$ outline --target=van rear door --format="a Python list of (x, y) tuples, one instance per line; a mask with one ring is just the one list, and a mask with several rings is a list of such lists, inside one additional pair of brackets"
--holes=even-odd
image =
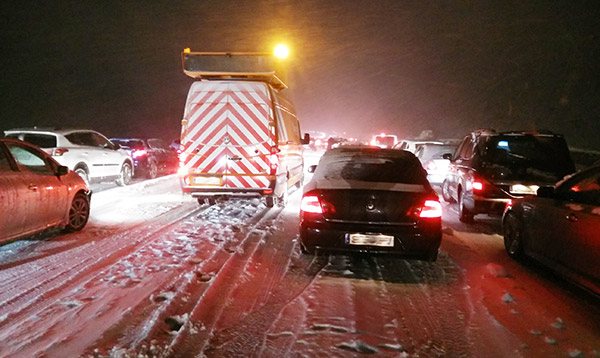
[(181, 159), (185, 169), (190, 173), (187, 183), (192, 191), (200, 191), (204, 187), (215, 189), (242, 191), (264, 189), (269, 187), (270, 165), (269, 161), (270, 149), (275, 143), (270, 94), (267, 85), (260, 82), (224, 81), (194, 82), (188, 96), (182, 136), (182, 147)]

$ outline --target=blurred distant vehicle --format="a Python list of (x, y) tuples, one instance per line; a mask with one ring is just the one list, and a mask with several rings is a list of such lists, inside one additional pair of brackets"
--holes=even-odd
[(562, 135), (549, 132), (498, 132), (483, 129), (474, 131), (465, 137), (453, 156), (446, 156), (451, 160), (447, 176), (442, 185), (442, 197), (449, 202), (458, 202), (459, 219), (464, 222), (471, 222), (475, 214), (501, 214), (511, 200), (528, 195), (535, 195), (538, 187), (553, 184), (576, 170), (565, 140)]
[(70, 231), (80, 230), (86, 225), (89, 215), (91, 194), (84, 180), (77, 174), (57, 162), (48, 154), (34, 145), (16, 139), (0, 138), (0, 242), (7, 242), (21, 237), (33, 235), (54, 227), (60, 227)]
[(399, 140), (397, 144), (392, 148), (397, 149), (405, 150), (410, 152), (415, 153), (416, 149), (417, 149), (417, 145), (426, 144), (444, 144), (443, 142), (439, 141), (428, 140), (412, 139), (401, 139), (403, 140)]
[(111, 142), (118, 144), (130, 154), (134, 162), (135, 171), (136, 175), (142, 176), (148, 178), (155, 178), (161, 174), (176, 173), (178, 166), (178, 158), (176, 150), (171, 149), (162, 139), (154, 138), (143, 139), (137, 138), (110, 138)]
[(554, 187), (540, 187), (537, 192), (537, 196), (530, 196), (514, 201), (506, 210), (503, 217), (503, 225), (505, 249), (509, 256), (516, 259), (526, 256), (531, 257), (556, 271), (567, 278), (600, 295), (600, 167), (596, 166), (571, 176), (560, 182)]
[(398, 140), (396, 135), (381, 133), (381, 134), (373, 136), (373, 137), (370, 143), (373, 146), (377, 146), (381, 148), (391, 148), (395, 145), (397, 144)]
[(441, 185), (446, 177), (450, 160), (443, 158), (444, 154), (453, 155), (458, 145), (449, 144), (431, 143), (425, 143), (423, 144), (416, 144), (415, 156), (420, 160), (424, 168), (427, 170), (429, 182), (433, 185)]
[(348, 139), (343, 137), (329, 137), (326, 144), (328, 144), (327, 145), (326, 149), (330, 149), (335, 148), (343, 144), (348, 142)]
[(324, 132), (314, 131), (308, 131), (306, 132), (310, 135), (310, 139), (309, 148), (313, 150), (323, 150), (327, 148), (327, 136)]
[(50, 154), (59, 163), (66, 166), (78, 174), (88, 183), (115, 181), (120, 186), (128, 185), (133, 175), (133, 161), (127, 152), (111, 142), (101, 134), (93, 130), (81, 129), (56, 129), (26, 128), (24, 129), (13, 129), (5, 131), (6, 137), (20, 139), (38, 146)]
[(314, 172), (311, 181), (304, 186), (300, 210), (300, 228), (301, 250), (306, 253), (312, 253), (316, 250), (335, 251), (352, 251), (399, 254), (403, 257), (432, 261), (436, 260), (441, 240), (441, 207), (436, 193), (427, 180), (425, 171), (418, 160), (412, 153), (369, 146), (343, 146), (325, 152), (317, 166), (309, 166), (309, 172)]

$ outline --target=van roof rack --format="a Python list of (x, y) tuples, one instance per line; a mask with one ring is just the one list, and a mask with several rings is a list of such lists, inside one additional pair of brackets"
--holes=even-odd
[(280, 90), (288, 87), (285, 82), (285, 72), (282, 63), (273, 55), (268, 53), (254, 52), (192, 52), (186, 48), (182, 53), (182, 62), (183, 72), (188, 76), (196, 79), (213, 80), (246, 80), (259, 81), (268, 83), (275, 88)]

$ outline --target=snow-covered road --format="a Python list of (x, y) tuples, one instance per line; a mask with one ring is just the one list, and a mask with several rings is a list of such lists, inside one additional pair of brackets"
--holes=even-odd
[(490, 220), (469, 228), (456, 223), (452, 207), (445, 207), (442, 251), (436, 263), (403, 260), (385, 256), (344, 255), (302, 256), (297, 243), (299, 190), (291, 194), (288, 207), (268, 209), (258, 200), (230, 200), (208, 208), (181, 194), (176, 177), (170, 176), (93, 193), (91, 223), (80, 233), (51, 235), (41, 240), (22, 240), (0, 247), (0, 357), (344, 357), (368, 354), (385, 357), (600, 357), (600, 305), (598, 301), (534, 265), (522, 265), (509, 259), (504, 252), (496, 221)]

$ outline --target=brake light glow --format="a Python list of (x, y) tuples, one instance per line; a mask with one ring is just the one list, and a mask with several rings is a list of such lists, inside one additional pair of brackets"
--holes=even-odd
[(189, 173), (188, 169), (182, 166), (180, 166), (178, 170), (178, 175), (182, 177), (187, 176)]
[(55, 156), (61, 156), (65, 153), (69, 151), (67, 148), (55, 148), (53, 151), (52, 155)]
[(301, 211), (309, 213), (321, 214), (323, 213), (323, 209), (321, 205), (320, 201), (318, 197), (314, 195), (308, 195), (303, 197), (301, 202), (300, 209)]
[(473, 190), (478, 191), (484, 190), (483, 189), (483, 183), (478, 181), (474, 181), (472, 184), (472, 186)]
[(423, 206), (419, 215), (420, 218), (437, 218), (442, 216), (442, 207), (439, 201), (435, 200), (426, 200)]
[(137, 158), (145, 156), (147, 153), (147, 151), (145, 150), (134, 150), (132, 153), (132, 157), (135, 158)]

